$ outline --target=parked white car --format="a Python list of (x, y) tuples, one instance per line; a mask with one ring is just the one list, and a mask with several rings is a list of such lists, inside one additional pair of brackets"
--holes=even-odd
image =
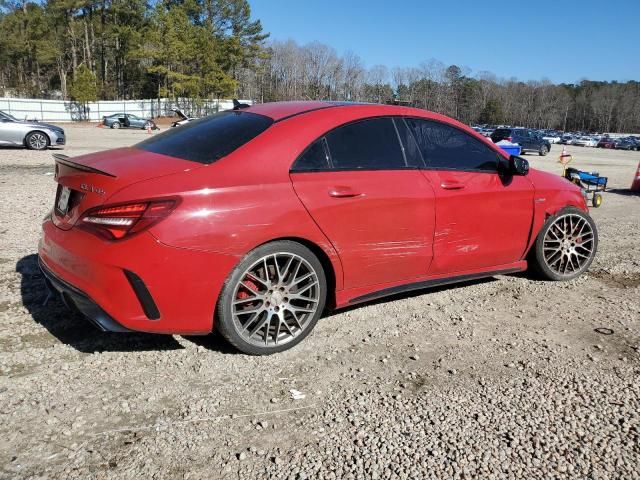
[(594, 139), (590, 137), (582, 136), (584, 137), (579, 137), (575, 139), (574, 138), (573, 145), (579, 146), (590, 147), (596, 147), (596, 146), (598, 142)]
[(562, 138), (560, 135), (556, 134), (546, 134), (548, 135), (543, 135), (543, 137), (542, 138), (552, 144), (556, 144), (560, 143)]

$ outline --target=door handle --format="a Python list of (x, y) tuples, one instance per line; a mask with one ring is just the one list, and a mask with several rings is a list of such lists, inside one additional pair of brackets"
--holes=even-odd
[(465, 187), (466, 186), (462, 183), (454, 182), (442, 182), (441, 185), (442, 188), (448, 190), (455, 190), (464, 189)]
[(328, 192), (329, 196), (336, 198), (347, 198), (360, 196), (362, 194), (355, 191), (350, 187), (346, 186), (335, 186), (330, 188)]

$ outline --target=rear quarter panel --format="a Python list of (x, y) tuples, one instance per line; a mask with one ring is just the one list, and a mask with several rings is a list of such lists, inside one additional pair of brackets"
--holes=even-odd
[[(115, 203), (144, 198), (156, 198), (175, 195), (181, 198), (180, 204), (170, 216), (150, 229), (150, 233), (162, 243), (173, 247), (236, 256), (238, 263), (242, 257), (256, 247), (272, 240), (286, 238), (300, 239), (312, 243), (320, 248), (330, 260), (335, 274), (336, 288), (342, 289), (342, 268), (337, 254), (330, 243), (311, 218), (296, 195), (288, 175), (280, 176), (266, 168), (260, 176), (251, 175), (251, 166), (246, 166), (245, 162), (221, 161), (194, 171), (179, 173), (141, 182), (121, 190), (109, 199), (110, 203)], [(231, 155), (243, 155), (240, 150)]]

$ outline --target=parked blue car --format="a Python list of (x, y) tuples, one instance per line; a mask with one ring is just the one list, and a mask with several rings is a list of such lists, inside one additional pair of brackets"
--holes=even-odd
[(116, 113), (109, 116), (103, 116), (103, 124), (108, 127), (116, 129), (123, 128), (133, 128), (146, 129), (150, 128), (154, 130), (158, 128), (153, 120), (149, 119), (145, 119), (132, 114), (122, 113)]

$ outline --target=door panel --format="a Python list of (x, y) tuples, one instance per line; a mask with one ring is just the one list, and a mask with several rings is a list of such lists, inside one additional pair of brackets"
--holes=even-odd
[(434, 188), (436, 197), (436, 225), (434, 245), (434, 258), (430, 274), (452, 273), (471, 269), (509, 264), (520, 259), (525, 251), (530, 231), (533, 213), (533, 188), (531, 182), (525, 177), (515, 176), (504, 180), (496, 173), (435, 170), (426, 170), (422, 173), (429, 179)]
[(433, 240), (435, 220), (434, 192), (428, 181), (419, 170), (399, 170), (359, 171), (337, 171), (290, 174), (296, 193), (314, 220), (332, 243), (339, 255), (344, 270), (344, 289), (416, 278), (426, 275), (433, 256)]
[(21, 144), (25, 135), (24, 130), (27, 130), (21, 127), (21, 125), (11, 121), (6, 122), (0, 122), (0, 144)]

